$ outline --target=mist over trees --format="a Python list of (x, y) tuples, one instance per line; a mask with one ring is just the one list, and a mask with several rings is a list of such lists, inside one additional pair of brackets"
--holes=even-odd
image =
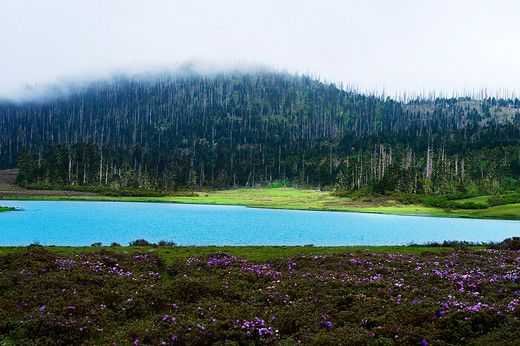
[(0, 102), (0, 169), (20, 167), (18, 182), (23, 185), (40, 184), (106, 186), (114, 189), (173, 190), (198, 187), (221, 188), (269, 185), (275, 183), (312, 187), (350, 189), (371, 188), (377, 191), (399, 191), (409, 193), (444, 194), (457, 192), (492, 193), (518, 186), (520, 178), (520, 103), (519, 99), (473, 98), (469, 97), (418, 99), (403, 101), (347, 90), (308, 77), (269, 71), (232, 72), (209, 75), (190, 73), (149, 77), (116, 77), (109, 82), (96, 82), (55, 99), (18, 103)]

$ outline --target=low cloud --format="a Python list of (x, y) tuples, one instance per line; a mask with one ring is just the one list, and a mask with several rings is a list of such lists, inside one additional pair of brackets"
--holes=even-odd
[(73, 94), (78, 93), (95, 84), (99, 85), (112, 83), (118, 79), (123, 78), (146, 80), (152, 80), (165, 77), (172, 78), (183, 78), (192, 75), (205, 76), (209, 77), (211, 76), (229, 73), (255, 73), (279, 71), (275, 69), (267, 66), (247, 63), (235, 63), (213, 62), (197, 59), (191, 59), (186, 61), (168, 66), (149, 65), (137, 67), (133, 66), (118, 68), (107, 69), (104, 71), (98, 71), (57, 78), (53, 81), (47, 81), (23, 85), (18, 88), (12, 88), (8, 90), (0, 90), (0, 102), (5, 102), (19, 104), (30, 102), (34, 102), (39, 103), (71, 96)]

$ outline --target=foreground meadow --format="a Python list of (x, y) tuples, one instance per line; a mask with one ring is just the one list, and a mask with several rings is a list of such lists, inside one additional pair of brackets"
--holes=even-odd
[(507, 250), (465, 249), (438, 252), (426, 251), (414, 254), (376, 253), (370, 250), (360, 250), (349, 253), (304, 253), (259, 260), (252, 260), (222, 252), (181, 256), (167, 261), (155, 251), (120, 248), (115, 251), (104, 249), (75, 253), (56, 253), (44, 248), (32, 246), (22, 251), (3, 251), (0, 260), (0, 344), (192, 344), (313, 344), (511, 344), (520, 339), (520, 252)]

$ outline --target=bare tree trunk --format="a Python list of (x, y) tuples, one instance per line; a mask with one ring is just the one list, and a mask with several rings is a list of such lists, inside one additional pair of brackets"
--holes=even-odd
[(101, 152), (100, 158), (100, 162), (99, 179), (99, 183), (100, 187), (102, 185), (103, 167), (103, 156)]

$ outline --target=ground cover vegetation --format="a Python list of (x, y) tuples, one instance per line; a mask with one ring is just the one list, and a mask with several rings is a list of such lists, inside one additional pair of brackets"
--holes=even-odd
[[(519, 239), (509, 239), (493, 248), (460, 247), (461, 244), (436, 244), (438, 247), (413, 247), (414, 254), (378, 251), (375, 249), (351, 249), (351, 252), (324, 252), (311, 247), (278, 248), (278, 254), (300, 249), (300, 253), (291, 253), (289, 256), (251, 259), (219, 251), (206, 254), (188, 252), (177, 258), (167, 258), (165, 251), (184, 253), (186, 249), (135, 242), (142, 246), (98, 248), (88, 250), (69, 248), (66, 252), (36, 246), (10, 249), (0, 255), (0, 341), (6, 344), (512, 344), (520, 338)], [(460, 248), (443, 250), (443, 245), (458, 245)], [(252, 251), (253, 249), (236, 248), (237, 251)]]
[(376, 193), (397, 192), (408, 194), (445, 195), (449, 194), (490, 195), (520, 188), (520, 100), (490, 97), (483, 93), (474, 97), (421, 97), (399, 101), (382, 95), (362, 94), (346, 87), (329, 84), (307, 77), (265, 70), (254, 72), (239, 71), (210, 75), (203, 75), (186, 71), (149, 77), (118, 77), (79, 88), (70, 85), (68, 93), (41, 100), (16, 104), (3, 101), (0, 106), (0, 168), (19, 168), (18, 185), (32, 187), (59, 186), (64, 187), (95, 186), (103, 192), (124, 195), (155, 193), (198, 188), (254, 187), (271, 185), (336, 189), (341, 193), (368, 188)]

